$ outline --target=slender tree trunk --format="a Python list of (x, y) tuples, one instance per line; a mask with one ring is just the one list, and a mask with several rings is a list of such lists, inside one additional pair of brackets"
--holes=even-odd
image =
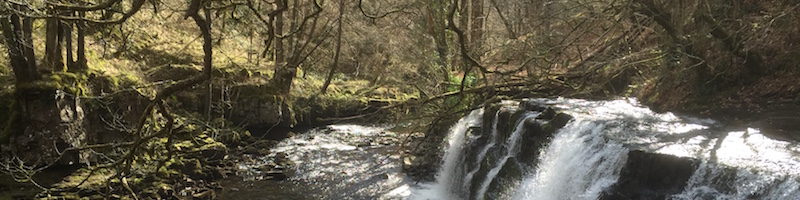
[[(435, 44), (437, 53), (439, 57), (439, 65), (444, 67), (447, 63), (448, 51), (447, 40), (445, 32), (446, 25), (444, 21), (444, 17), (443, 13), (444, 11), (443, 7), (445, 3), (439, 0), (431, 0), (429, 3), (427, 17), (428, 17), (429, 31), (431, 35), (434, 39)], [(448, 78), (446, 74), (445, 73), (445, 78)]]
[[(272, 80), (272, 86), (276, 89), (276, 93), (281, 94), (287, 94), (290, 92), (292, 81), (296, 75), (297, 67), (294, 61), (286, 62), (282, 38), (273, 36), (274, 38), (274, 53), (275, 51), (274, 59), (275, 71)], [(280, 11), (276, 14), (274, 22), (274, 31), (275, 35), (281, 35), (283, 32), (284, 19), (283, 21), (283, 10), (286, 10), (287, 0), (277, 0), (276, 5)]]
[(332, 63), (331, 68), (321, 89), (321, 94), (325, 94), (328, 87), (339, 64), (339, 59), (341, 51), (342, 25), (343, 27), (343, 14), (345, 9), (345, 5), (344, 0), (340, 0), (339, 7), (339, 17), (337, 34), (336, 47), (333, 64)]
[(62, 25), (64, 32), (65, 47), (66, 57), (66, 62), (68, 70), (69, 71), (75, 71), (76, 69), (74, 56), (73, 51), (73, 45), (72, 30), (72, 26), (73, 25), (64, 23)]
[(507, 31), (509, 40), (510, 39), (514, 39), (518, 37), (517, 36), (514, 30), (514, 26), (513, 25), (506, 17), (503, 13), (496, 1), (497, 0), (490, 0), (490, 2), (491, 6), (495, 9), (498, 14), (499, 17)]
[[(76, 55), (77, 53), (76, 68), (79, 70), (84, 71), (82, 70), (87, 70), (88, 66), (87, 65), (87, 60), (85, 54), (85, 23), (80, 21), (75, 23), (75, 25), (77, 29), (77, 48)], [(85, 17), (85, 12), (79, 12), (79, 16), (81, 17)]]
[[(280, 37), (275, 37), (274, 44), (274, 56), (275, 66), (280, 66), (284, 65), (285, 60), (285, 56), (283, 44), (283, 39)], [(276, 35), (281, 35), (283, 32), (284, 21), (283, 12), (277, 14), (275, 21), (274, 30)], [(286, 0), (278, 0), (277, 3), (279, 8), (285, 6)]]
[[(458, 18), (459, 22), (459, 26), (464, 30), (468, 30), (469, 26), (469, 15), (468, 8), (469, 0), (455, 0), (460, 2), (457, 13), (459, 14)], [(462, 60), (462, 57), (456, 56), (452, 61), (451, 67), (451, 71), (456, 71), (458, 67), (464, 65), (467, 61)], [(464, 32), (465, 38), (464, 39), (467, 44), (469, 44), (469, 36), (468, 38), (469, 30), (465, 34)], [(456, 40), (455, 44), (459, 44), (458, 39), (454, 39)]]
[(45, 50), (45, 68), (52, 71), (60, 71), (64, 68), (60, 38), (63, 33), (61, 29), (61, 22), (56, 18), (50, 18), (46, 20), (46, 27)]
[(22, 19), (22, 43), (21, 47), (22, 47), (25, 58), (27, 62), (29, 73), (34, 74), (39, 74), (37, 68), (34, 50), (33, 47), (32, 32), (32, 28), (33, 20), (26, 17)]
[[(298, 5), (298, 0), (292, 0), (292, 4), (295, 8), (291, 10), (290, 15), (291, 23), (290, 21), (290, 26), (289, 30), (292, 31), (296, 29), (297, 29), (298, 23), (298, 13), (300, 9), (299, 9)], [(288, 46), (288, 51), (290, 52), (294, 52), (297, 48), (297, 44), (301, 37), (302, 36), (294, 36), (290, 38)]]
[[(470, 38), (469, 43), (470, 41), (470, 50), (474, 53), (480, 53), (482, 46), (482, 41), (484, 21), (485, 17), (483, 11), (483, 0), (471, 0), (470, 11), (471, 11), (470, 18), (471, 23), (469, 36)], [(480, 59), (479, 55), (476, 59)]]
[(23, 24), (31, 25), (30, 22), (26, 23), (22, 21), (29, 21), (29, 19), (20, 19), (19, 15), (15, 14), (10, 15), (0, 19), (0, 25), (3, 31), (9, 56), (9, 60), (17, 81), (16, 82), (18, 86), (24, 84), (32, 82), (40, 79), (40, 75), (36, 68), (35, 58), (33, 53), (32, 46), (26, 41), (31, 41), (30, 33), (25, 33), (26, 30), (32, 30), (32, 27), (25, 28)]

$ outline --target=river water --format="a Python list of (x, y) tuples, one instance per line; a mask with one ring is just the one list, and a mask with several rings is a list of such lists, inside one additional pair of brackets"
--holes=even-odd
[[(389, 130), (392, 126), (365, 126), (349, 124), (341, 124), (315, 128), (282, 141), (271, 151), (271, 155), (253, 161), (239, 164), (241, 178), (225, 180), (222, 184), (237, 187), (234, 191), (223, 192), (222, 197), (226, 199), (404, 199), (410, 195), (412, 182), (402, 171), (402, 166), (398, 149), (397, 134)], [(261, 166), (271, 164), (269, 158), (279, 154), (286, 154), (296, 165), (290, 170), (292, 175), (287, 180), (261, 180), (261, 172), (257, 170)]]
[[(503, 102), (502, 110), (514, 110), (520, 114), (516, 122), (498, 122), (500, 111), (490, 113), (483, 109), (474, 110), (451, 127), (446, 141), (441, 164), (434, 182), (417, 182), (403, 174), (396, 133), (391, 132), (388, 126), (334, 125), (316, 128), (283, 141), (273, 150), (273, 154), (286, 153), (296, 165), (292, 170), (294, 175), (285, 180), (258, 180), (256, 168), (269, 161), (242, 163), (240, 170), (256, 174), (241, 174), (251, 180), (234, 180), (232, 185), (240, 185), (236, 192), (223, 193), (223, 198), (244, 199), (546, 199), (599, 199), (617, 182), (632, 150), (687, 158), (697, 163), (681, 190), (666, 195), (666, 199), (800, 199), (800, 146), (796, 143), (773, 140), (765, 136), (755, 127), (738, 130), (712, 120), (679, 116), (669, 113), (655, 113), (632, 99), (601, 101), (556, 98), (552, 99), (532, 99), (524, 101), (557, 108), (574, 117), (562, 128), (558, 129), (538, 152), (525, 152), (524, 136), (527, 130), (525, 123), (538, 120), (542, 112), (522, 110), (516, 101)], [(482, 143), (477, 143), (479, 136), (473, 133), (476, 127), (482, 127), (489, 132), (479, 135), (488, 138)], [(498, 124), (509, 124), (510, 133), (499, 132)], [(522, 164), (520, 160), (532, 160), (531, 165)], [(491, 121), (482, 120), (485, 116), (494, 116)]]

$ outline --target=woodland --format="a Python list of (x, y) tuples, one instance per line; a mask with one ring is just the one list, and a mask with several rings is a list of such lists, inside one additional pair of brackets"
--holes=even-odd
[[(258, 154), (299, 129), (343, 121), (390, 122), (415, 122), (411, 131), (442, 139), (441, 130), (471, 110), (499, 100), (557, 96), (590, 99), (634, 98), (655, 110), (710, 116), (741, 123), (760, 119), (755, 114), (800, 109), (800, 2), (787, 0), (333, 0), (0, 0), (0, 129), (0, 198), (75, 199), (148, 199), (213, 198), (221, 177), (232, 176), (238, 154)], [(788, 130), (774, 137), (797, 140), (795, 121), (770, 124), (775, 130)], [(794, 113), (779, 117), (797, 120)]]

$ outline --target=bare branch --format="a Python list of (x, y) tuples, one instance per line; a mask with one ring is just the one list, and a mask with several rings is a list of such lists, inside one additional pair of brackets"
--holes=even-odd
[(395, 13), (404, 12), (404, 8), (401, 8), (394, 10), (389, 11), (382, 14), (370, 14), (365, 11), (363, 7), (363, 0), (358, 0), (358, 7), (363, 16), (367, 17), (373, 20), (381, 19), (382, 18)]

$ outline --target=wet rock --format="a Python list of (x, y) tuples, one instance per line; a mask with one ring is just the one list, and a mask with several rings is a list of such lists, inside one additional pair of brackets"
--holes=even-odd
[(488, 149), (486, 155), (483, 159), (478, 166), (471, 166), (467, 169), (475, 169), (476, 167), (480, 167), (473, 176), (473, 177), (469, 186), (469, 191), (477, 191), (485, 180), (486, 176), (493, 167), (497, 165), (502, 154), (502, 148), (499, 146), (493, 146)]
[(532, 101), (521, 101), (519, 107), (525, 110), (541, 112), (544, 111), (550, 107), (545, 106), (540, 103)]
[[(511, 131), (509, 129), (513, 128), (513, 125), (509, 126), (512, 114), (513, 114), (517, 111), (513, 109), (502, 109), (504, 110), (500, 110), (500, 112), (497, 117), (498, 118), (497, 131), (501, 133), (507, 133)], [(490, 126), (484, 126), (490, 128), (492, 127)], [(490, 114), (488, 114), (492, 117), (495, 117)]]
[(559, 129), (565, 126), (569, 121), (573, 119), (573, 117), (565, 113), (558, 113), (550, 120), (551, 121), (547, 124), (556, 129)]
[(537, 119), (553, 119), (557, 113), (556, 112), (554, 108), (548, 107), (548, 108), (541, 112), (541, 113), (538, 117), (537, 115)]
[(546, 132), (542, 124), (546, 122), (534, 118), (530, 118), (525, 121), (523, 126), (525, 130), (520, 141), (522, 145), (520, 151), (517, 155), (520, 161), (526, 165), (531, 166), (535, 164), (534, 162), (538, 156), (540, 149), (544, 147), (546, 143), (550, 141), (550, 139), (553, 135), (553, 132)]
[(649, 199), (665, 199), (670, 196), (682, 192), (690, 178), (698, 166), (699, 162), (695, 159), (679, 157), (671, 155), (644, 152), (639, 150), (629, 151), (627, 162), (620, 172), (620, 176), (616, 184), (604, 191), (600, 199), (605, 200)]
[(242, 153), (246, 154), (257, 155), (262, 155), (259, 152), (259, 151), (260, 150), (253, 146), (247, 146), (246, 148), (245, 146), (243, 150), (242, 148)]
[(216, 192), (215, 194), (214, 190), (206, 189), (201, 191), (200, 191), (192, 195), (193, 199), (212, 199), (216, 197)]
[(276, 170), (274, 171), (269, 171), (265, 173), (266, 177), (265, 179), (274, 180), (278, 180), (278, 181), (287, 179), (288, 177), (288, 175), (283, 171)]
[(514, 188), (519, 182), (522, 177), (523, 173), (522, 167), (515, 157), (509, 157), (506, 161), (501, 168), (498, 173), (495, 177), (490, 183), (485, 194), (484, 195), (484, 199), (500, 199), (500, 194), (504, 188)]

